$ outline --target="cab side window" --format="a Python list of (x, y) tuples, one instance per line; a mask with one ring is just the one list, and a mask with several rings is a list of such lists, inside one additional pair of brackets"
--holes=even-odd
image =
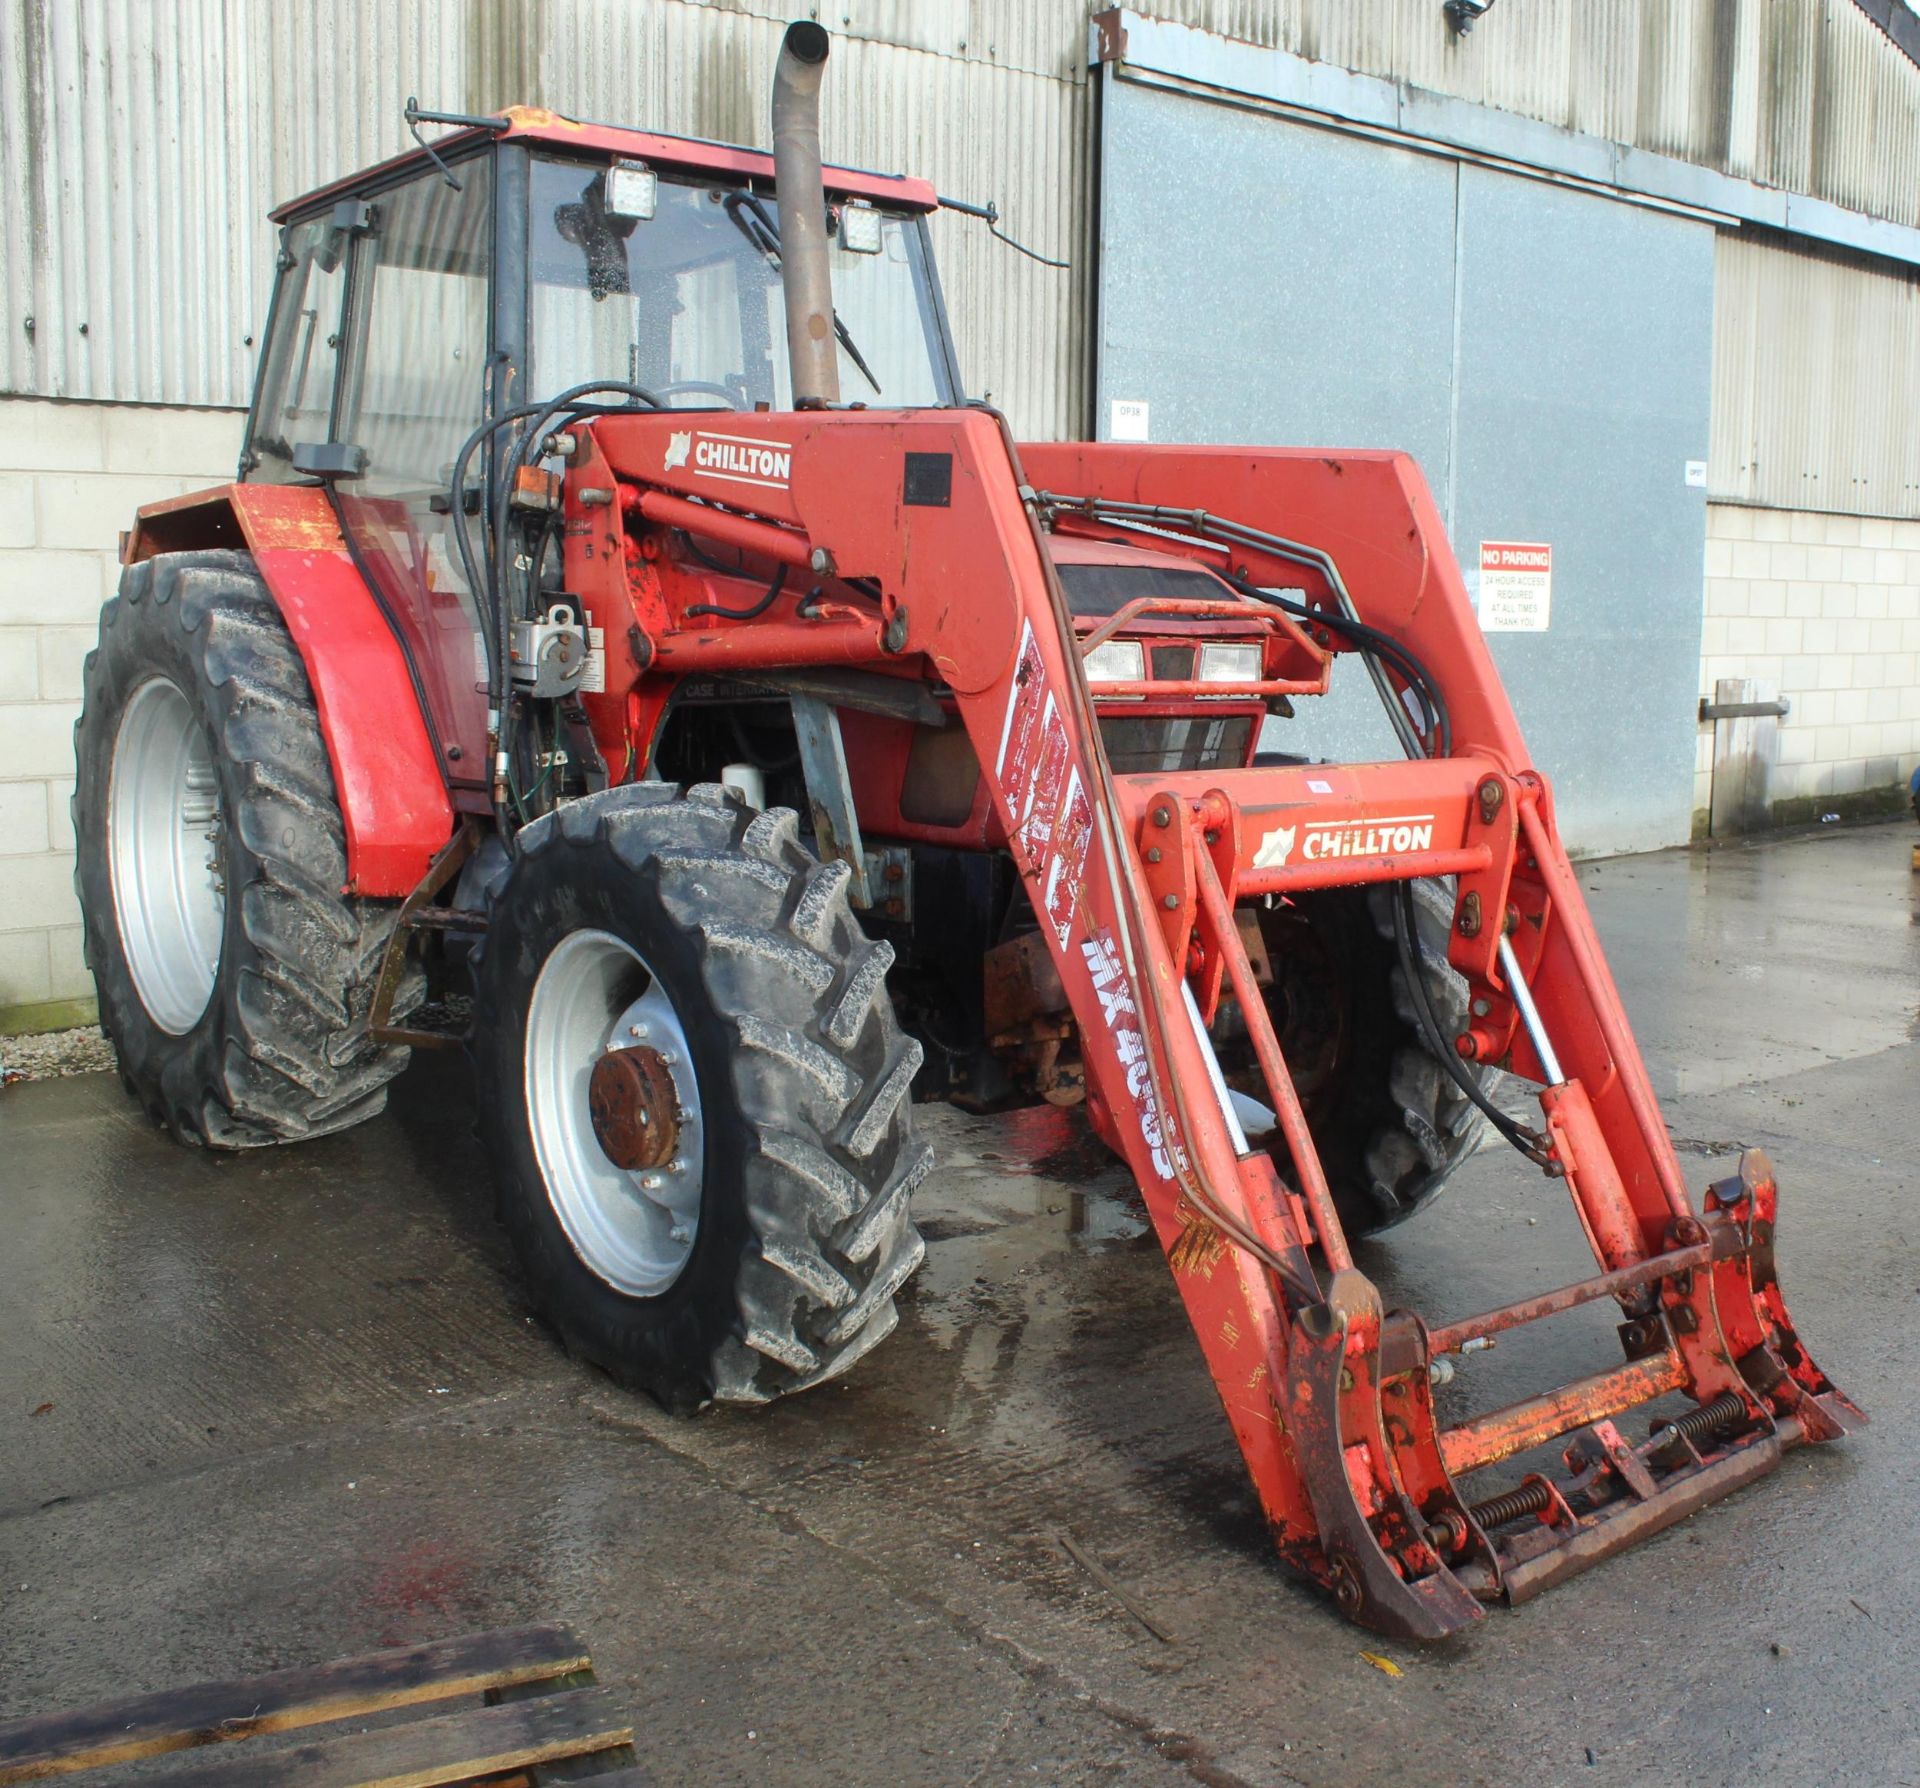
[(267, 344), (260, 398), (251, 436), (248, 477), (260, 482), (287, 483), (298, 477), (291, 462), (296, 444), (327, 442), (341, 337), (350, 237), (328, 216), (288, 227), (282, 241), (288, 264), (281, 269), (272, 336)]
[(355, 350), (347, 372), (339, 439), (366, 452), (363, 492), (400, 496), (445, 488), (457, 449), (481, 416), (489, 325), (490, 202), (484, 169), (467, 166), (460, 191), (436, 172), (374, 197), (369, 227), (361, 239), (355, 289)]

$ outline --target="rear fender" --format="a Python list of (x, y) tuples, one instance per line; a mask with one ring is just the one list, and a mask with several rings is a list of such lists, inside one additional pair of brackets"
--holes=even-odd
[(249, 550), (301, 655), (312, 688), (345, 828), (349, 893), (376, 898), (401, 898), (414, 889), (453, 830), (452, 807), (403, 652), (351, 557), (325, 492), (310, 487), (235, 483), (142, 507), (123, 551), (128, 564), (171, 551), (223, 548)]

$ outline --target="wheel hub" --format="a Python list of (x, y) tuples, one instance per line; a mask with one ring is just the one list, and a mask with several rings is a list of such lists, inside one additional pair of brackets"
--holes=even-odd
[(217, 983), (225, 926), (224, 838), (216, 764), (206, 728), (187, 695), (169, 678), (155, 674), (140, 685), (127, 700), (117, 728), (109, 779), (107, 845), (115, 915), (123, 952), (138, 996), (154, 1023), (169, 1034), (185, 1035), (204, 1013)]
[(594, 1135), (607, 1159), (615, 1166), (631, 1173), (663, 1167), (673, 1159), (680, 1140), (679, 1101), (672, 1074), (660, 1052), (644, 1045), (610, 1050), (594, 1064), (589, 1085), (589, 1112)]
[(605, 930), (585, 928), (567, 935), (551, 950), (536, 979), (526, 1017), (524, 1087), (530, 1138), (553, 1211), (583, 1264), (619, 1292), (633, 1297), (656, 1297), (675, 1282), (692, 1253), (701, 1218), (706, 1133), (701, 1090), (687, 1033), (667, 988), (633, 944)]

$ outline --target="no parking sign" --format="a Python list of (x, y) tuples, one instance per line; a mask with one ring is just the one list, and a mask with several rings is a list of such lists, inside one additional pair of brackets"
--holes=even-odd
[(1549, 543), (1481, 542), (1480, 549), (1478, 615), (1483, 631), (1546, 631), (1549, 626), (1552, 578), (1552, 547)]

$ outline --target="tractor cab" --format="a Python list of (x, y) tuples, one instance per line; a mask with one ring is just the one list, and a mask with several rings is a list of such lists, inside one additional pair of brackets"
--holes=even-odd
[[(593, 380), (639, 387), (666, 408), (744, 413), (792, 409), (771, 156), (743, 149), (574, 122), (543, 111), (516, 107), (496, 118), (470, 120), (451, 137), (281, 206), (278, 270), (240, 470), (245, 482), (326, 483), (347, 541), (404, 646), (452, 790), (485, 787), (487, 713), (480, 610), (449, 531), (450, 485), (463, 444), (487, 419)], [(926, 182), (843, 169), (825, 170), (838, 358), (847, 400), (898, 409), (954, 404), (961, 388), (925, 223), (937, 200)], [(487, 481), (476, 475), (462, 502), (472, 512)]]

